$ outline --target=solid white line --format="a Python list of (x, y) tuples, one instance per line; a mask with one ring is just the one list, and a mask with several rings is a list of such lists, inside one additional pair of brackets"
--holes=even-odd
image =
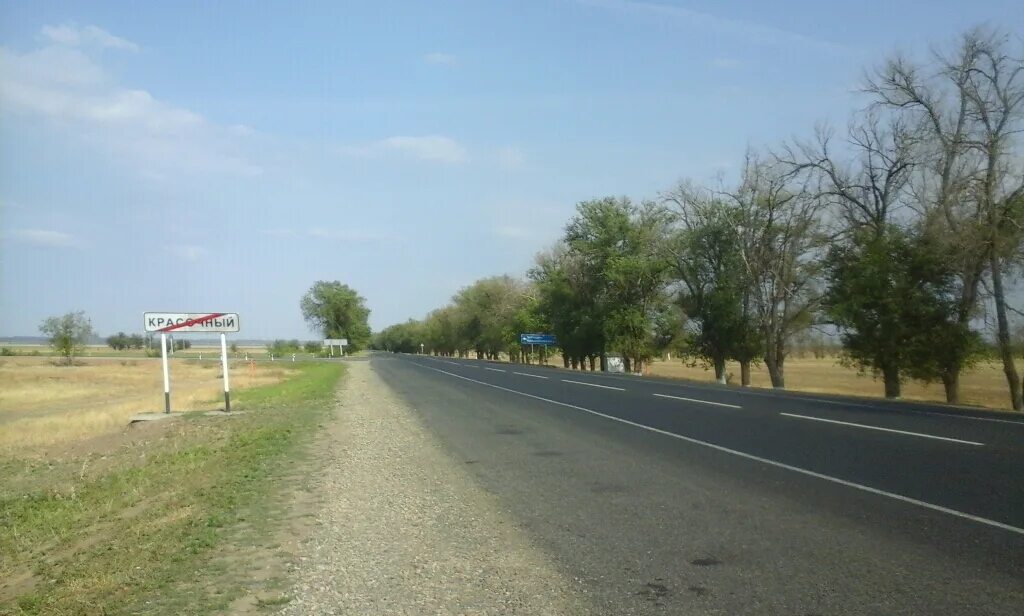
[(575, 384), (587, 386), (600, 388), (621, 391), (625, 391), (625, 389), (623, 388), (616, 387), (597, 384), (564, 379), (562, 379), (562, 382)]
[(984, 446), (983, 443), (952, 438), (907, 431), (868, 425), (803, 415), (781, 412), (780, 415), (793, 418), (812, 420), (861, 428), (894, 433), (952, 442), (963, 444), (978, 446)]
[(459, 363), (444, 360), (440, 360), (444, 363), (457, 366), (461, 364), (457, 364)]
[(1024, 536), (1024, 529), (993, 520), (864, 485), (736, 450), (719, 445), (670, 432), (582, 407), (534, 395), (476, 380), (439, 369), (421, 365), (421, 367), (439, 372), (453, 377), (511, 393), (584, 412), (607, 419), (680, 440), (768, 465), (870, 493), (972, 521), (1018, 534)]
[(517, 372), (513, 372), (513, 374), (529, 377), (541, 379), (547, 379), (550, 377), (544, 376), (531, 374), (527, 373)]
[(506, 372), (505, 370), (501, 369), (497, 369), (488, 367), (484, 367), (484, 369), (497, 372)]
[(718, 406), (737, 409), (742, 409), (742, 406), (710, 401), (662, 394), (653, 394), (653, 396), (698, 403)]

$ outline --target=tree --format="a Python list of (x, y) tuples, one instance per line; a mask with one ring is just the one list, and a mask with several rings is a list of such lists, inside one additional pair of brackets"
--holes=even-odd
[(75, 355), (80, 353), (83, 348), (93, 334), (91, 322), (82, 310), (77, 312), (70, 312), (62, 316), (48, 317), (40, 326), (40, 332), (49, 337), (49, 342), (58, 354), (64, 357), (68, 366), (72, 366)]
[(368, 323), (370, 311), (365, 305), (365, 299), (350, 287), (337, 281), (329, 282), (318, 280), (301, 299), (300, 306), (304, 318), (311, 328), (321, 333), (324, 338), (347, 338), (350, 352), (355, 352), (367, 347), (371, 339), (371, 330)]
[(313, 354), (317, 354), (321, 352), (323, 347), (323, 343), (319, 341), (308, 341), (304, 343), (303, 348), (306, 353)]
[[(948, 53), (935, 53), (930, 64), (916, 63), (901, 55), (892, 57), (867, 78), (865, 90), (872, 96), (872, 105), (902, 115), (913, 133), (917, 172), (911, 179), (911, 202), (934, 241), (942, 244), (942, 250), (954, 271), (958, 288), (955, 318), (962, 328), (968, 328), (976, 316), (981, 298), (980, 287), (989, 264), (993, 246), (989, 216), (991, 209), (984, 198), (984, 179), (991, 162), (984, 148), (980, 148), (978, 123), (987, 113), (979, 113), (975, 72), (981, 69), (986, 52), (1004, 45), (999, 37), (982, 30), (974, 30), (964, 35), (956, 48)], [(974, 356), (964, 348), (946, 354), (942, 376), (947, 402), (959, 403), (959, 376)], [(1001, 282), (1001, 271), (996, 267), (996, 278)], [(1016, 370), (1011, 364), (1010, 376)]]
[(729, 358), (741, 362), (742, 384), (749, 385), (750, 363), (761, 353), (763, 342), (751, 309), (748, 273), (744, 265), (742, 243), (739, 231), (742, 211), (734, 205), (723, 202), (707, 192), (684, 184), (668, 195), (667, 200), (675, 206), (673, 235), (665, 246), (672, 272), (677, 301), (691, 323), (689, 351), (714, 367), (716, 380), (726, 383), (725, 363)]
[(108, 346), (115, 350), (124, 350), (129, 348), (130, 342), (129, 336), (122, 332), (117, 332), (119, 333), (109, 336), (106, 340)]
[(883, 234), (861, 228), (850, 241), (834, 246), (825, 263), (830, 285), (825, 301), (827, 313), (842, 332), (843, 345), (853, 364), (883, 374), (886, 398), (899, 398), (901, 381), (904, 374), (927, 381), (940, 377), (943, 371), (943, 349), (964, 347), (976, 343), (976, 335), (955, 319), (957, 298), (954, 273), (944, 258), (925, 238), (891, 226)]
[[(765, 159), (752, 152), (748, 152), (739, 185), (736, 190), (724, 192), (724, 197), (737, 208), (736, 229), (746, 282), (744, 304), (748, 307), (746, 311), (757, 322), (763, 344), (763, 356), (773, 387), (785, 388), (784, 365), (792, 339), (809, 326), (820, 303), (820, 292), (818, 282), (824, 239), (819, 223), (820, 203), (792, 173), (776, 160)], [(745, 385), (749, 383), (749, 367), (743, 380)]]
[(612, 350), (621, 353), (627, 370), (642, 371), (642, 365), (651, 355), (651, 324), (654, 313), (664, 305), (665, 274), (667, 266), (661, 246), (668, 220), (666, 210), (651, 201), (638, 206), (626, 198), (608, 198), (582, 202), (577, 205), (577, 213), (567, 226), (563, 241), (580, 274), (579, 288), (589, 305), (589, 313), (601, 330), (601, 344), (598, 348), (603, 361), (606, 351)]

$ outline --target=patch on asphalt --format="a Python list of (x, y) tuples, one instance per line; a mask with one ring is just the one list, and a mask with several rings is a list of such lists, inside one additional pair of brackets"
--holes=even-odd
[(689, 585), (688, 590), (697, 596), (703, 596), (708, 593), (708, 589), (704, 587), (695, 585), (690, 587)]
[(705, 558), (698, 558), (691, 561), (690, 562), (691, 565), (706, 567), (707, 566), (716, 566), (722, 564), (722, 562), (712, 557), (707, 557)]
[(640, 590), (634, 594), (639, 596), (645, 600), (659, 606), (663, 605), (660, 601), (672, 593), (664, 584), (660, 583), (663, 579), (655, 577), (655, 581), (647, 583), (641, 586)]
[(517, 428), (511, 427), (502, 427), (497, 430), (495, 434), (502, 435), (520, 435), (524, 433), (523, 430)]
[(590, 491), (595, 494), (612, 494), (623, 493), (627, 491), (626, 486), (620, 484), (610, 483), (596, 482), (591, 486)]
[(533, 453), (534, 456), (543, 457), (558, 457), (564, 455), (563, 452), (556, 451), (550, 450), (545, 450), (541, 451), (537, 451)]

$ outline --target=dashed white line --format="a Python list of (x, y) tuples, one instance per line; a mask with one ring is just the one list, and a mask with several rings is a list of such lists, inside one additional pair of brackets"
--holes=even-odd
[(658, 397), (685, 401), (730, 408), (737, 409), (742, 409), (742, 406), (705, 400), (662, 394), (655, 393), (651, 395)]
[(534, 378), (543, 379), (547, 379), (550, 377), (520, 372), (513, 372), (513, 374), (529, 377)]
[(506, 372), (506, 370), (493, 368), (488, 367), (484, 367), (485, 370), (493, 371), (498, 372)]
[(625, 391), (625, 389), (617, 387), (603, 385), (592, 383), (576, 381), (574, 380), (562, 379), (562, 382), (575, 384), (587, 386), (600, 388), (621, 391)]
[(793, 418), (817, 421), (853, 427), (900, 434), (945, 441), (976, 446), (984, 446), (983, 443), (927, 434), (894, 429), (862, 424), (803, 415), (781, 412), (780, 415)]
[(443, 370), (417, 364), (424, 368), (445, 374), (450, 376), (514, 394), (573, 409), (652, 432), (771, 466), (787, 470), (833, 483), (931, 510), (939, 512), (1018, 534), (1024, 536), (1024, 528), (1018, 527), (909, 497), (791, 465), (667, 431), (606, 414), (579, 406), (546, 398), (473, 379)]

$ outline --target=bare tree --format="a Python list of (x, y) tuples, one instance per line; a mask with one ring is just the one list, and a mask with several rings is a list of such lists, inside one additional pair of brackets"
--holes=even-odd
[(741, 212), (738, 232), (741, 238), (742, 256), (747, 277), (752, 309), (761, 332), (765, 362), (774, 388), (785, 388), (784, 364), (791, 339), (799, 332), (809, 326), (820, 299), (817, 281), (822, 244), (818, 215), (820, 201), (806, 189), (806, 182), (775, 160), (765, 159), (753, 152), (748, 152), (739, 189), (723, 193)]
[(1007, 36), (976, 29), (966, 35), (963, 46), (972, 63), (967, 69), (963, 91), (968, 103), (968, 116), (972, 125), (967, 145), (983, 157), (982, 179), (977, 185), (977, 192), (987, 229), (989, 245), (989, 270), (997, 320), (997, 341), (1009, 387), (1012, 407), (1016, 410), (1024, 410), (1020, 379), (1014, 362), (1004, 279), (1004, 265), (1020, 248), (1022, 237), (1020, 203), (1024, 196), (1024, 187), (1019, 161), (1014, 161), (1012, 154), (1016, 136), (1020, 133), (1024, 119), (1024, 57), (1010, 55)]
[[(952, 55), (934, 54), (934, 67), (920, 66), (901, 56), (894, 57), (866, 78), (865, 90), (872, 98), (872, 108), (884, 108), (905, 118), (914, 136), (916, 172), (911, 179), (909, 201), (923, 219), (925, 231), (941, 244), (958, 277), (959, 297), (955, 319), (965, 329), (976, 315), (979, 302), (979, 286), (989, 261), (990, 243), (987, 239), (982, 202), (975, 197), (975, 188), (983, 167), (983, 157), (969, 146), (972, 128), (971, 105), (967, 92), (970, 71), (977, 61), (977, 46), (972, 42), (975, 35), (969, 35)], [(942, 360), (942, 379), (948, 403), (956, 403), (960, 401), (959, 380), (962, 369), (970, 360), (969, 349), (952, 350)]]

